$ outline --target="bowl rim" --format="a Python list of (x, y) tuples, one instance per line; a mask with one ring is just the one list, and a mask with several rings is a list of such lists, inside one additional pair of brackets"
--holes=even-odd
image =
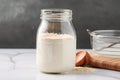
[(113, 32), (119, 32), (120, 34), (120, 30), (94, 30), (96, 31), (92, 31), (91, 34), (93, 36), (103, 37), (114, 38), (120, 38), (120, 35), (113, 36), (109, 35), (108, 36), (106, 35), (97, 34), (97, 33), (104, 32), (110, 32), (108, 33)]

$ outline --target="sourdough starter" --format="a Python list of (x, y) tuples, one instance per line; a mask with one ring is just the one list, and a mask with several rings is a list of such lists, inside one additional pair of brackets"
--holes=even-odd
[(65, 34), (60, 34), (48, 33), (44, 33), (44, 34), (37, 38), (37, 65), (39, 70), (43, 72), (50, 73), (58, 73), (71, 71), (75, 66), (75, 57), (76, 45), (76, 41), (72, 36)]

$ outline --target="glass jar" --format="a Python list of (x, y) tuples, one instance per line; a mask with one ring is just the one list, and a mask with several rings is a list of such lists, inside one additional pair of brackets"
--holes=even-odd
[(72, 11), (68, 9), (45, 9), (41, 10), (41, 23), (38, 29), (37, 36), (37, 41), (36, 45), (37, 51), (37, 65), (38, 69), (42, 72), (49, 73), (61, 73), (71, 71), (75, 66), (75, 61), (76, 53), (75, 55), (76, 47), (76, 36), (75, 31), (72, 24), (71, 19), (72, 21)]

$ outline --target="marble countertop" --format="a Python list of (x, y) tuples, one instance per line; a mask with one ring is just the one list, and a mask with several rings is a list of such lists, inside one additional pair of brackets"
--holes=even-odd
[(83, 73), (85, 72), (81, 73), (74, 73), (58, 74), (45, 74), (40, 72), (36, 70), (35, 57), (36, 54), (35, 49), (0, 49), (0, 80), (67, 80), (65, 79), (72, 80), (120, 80), (120, 72), (118, 71), (107, 70), (103, 69), (99, 69), (95, 68), (95, 72)]

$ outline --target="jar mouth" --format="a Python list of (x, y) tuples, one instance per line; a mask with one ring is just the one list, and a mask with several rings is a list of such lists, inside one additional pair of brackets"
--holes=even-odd
[(41, 16), (41, 18), (45, 18), (49, 19), (49, 18), (53, 19), (57, 19), (68, 18), (72, 19), (72, 10), (68, 9), (42, 9), (41, 12), (40, 18)]

